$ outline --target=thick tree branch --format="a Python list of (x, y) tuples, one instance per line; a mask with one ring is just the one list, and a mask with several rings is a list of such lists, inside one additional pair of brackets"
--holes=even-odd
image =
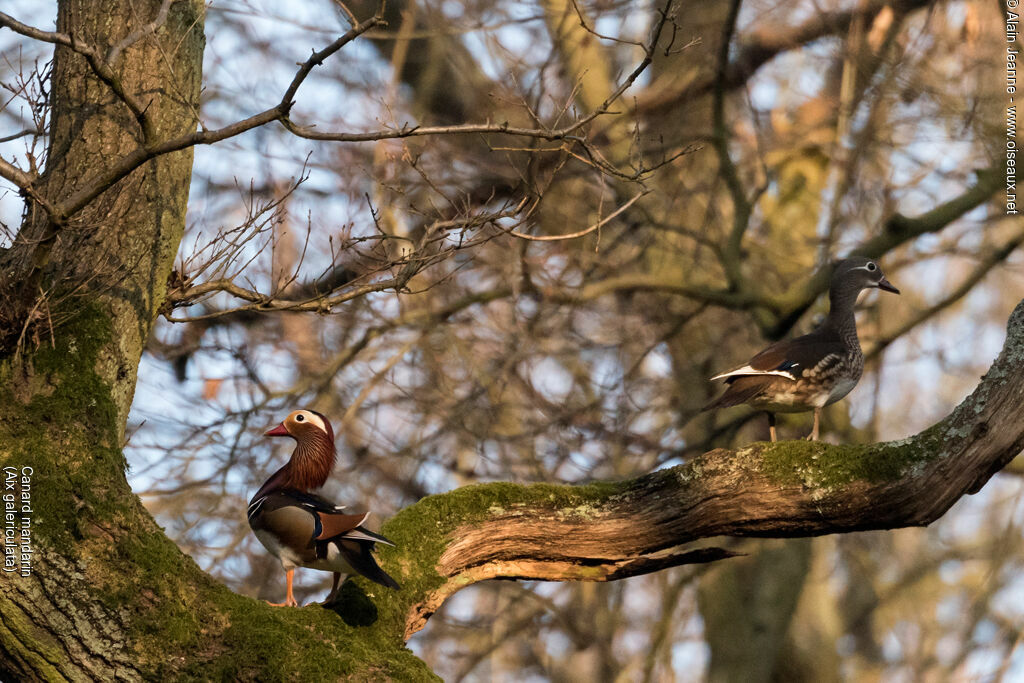
[[(61, 225), (102, 193), (151, 159), (198, 145), (213, 144), (238, 135), (276, 120), (285, 122), (292, 105), (292, 98), (314, 67), (371, 28), (382, 23), (382, 18), (376, 16), (352, 28), (323, 50), (313, 53), (309, 59), (302, 63), (278, 104), (257, 114), (218, 129), (197, 131), (156, 143), (142, 145), (87, 180), (79, 190), (57, 203), (43, 205), (55, 225)], [(95, 72), (132, 110), (138, 116), (144, 115), (144, 110), (120, 89), (109, 65), (94, 48), (64, 34), (41, 31), (25, 25), (0, 12), (0, 24), (28, 37), (68, 47), (83, 55)], [(34, 179), (5, 161), (0, 174), (30, 196), (35, 196)]]
[(521, 559), (490, 562), (463, 570), (458, 572), (458, 580), (448, 581), (439, 589), (428, 594), (427, 599), (417, 604), (407, 617), (405, 632), (406, 639), (423, 628), (431, 615), (450, 597), (467, 585), (485, 580), (594, 581), (607, 582), (655, 572), (682, 565), (706, 563), (741, 555), (728, 550), (719, 548), (701, 548), (689, 551), (652, 557), (642, 557), (615, 559), (592, 559), (582, 562), (578, 558), (566, 559)]
[(422, 524), (433, 525), (445, 538), (439, 549), (431, 538), (437, 580), (408, 608), (405, 637), (419, 629), (447, 596), (470, 583), (489, 578), (607, 581), (689, 562), (715, 560), (729, 553), (711, 548), (662, 555), (667, 549), (715, 536), (795, 537), (926, 525), (940, 518), (963, 494), (975, 492), (1024, 448), (1024, 305), (1022, 301), (1010, 317), (1005, 347), (975, 391), (945, 419), (910, 439), (876, 444), (837, 446), (814, 442), (755, 443), (735, 451), (716, 449), (681, 465), (625, 482), (570, 486), (486, 484), (428, 498), (401, 512), (383, 531), (400, 542), (398, 552), (410, 558), (424, 549)]
[(953, 221), (988, 201), (1003, 186), (1004, 176), (1001, 168), (990, 168), (977, 171), (977, 182), (959, 195), (918, 216), (910, 217), (897, 213), (886, 220), (882, 233), (864, 243), (855, 251), (859, 254), (876, 258), (901, 245), (923, 234), (939, 231)]
[(693, 82), (684, 83), (672, 89), (656, 82), (639, 97), (637, 109), (645, 115), (672, 112), (680, 103), (710, 94), (715, 87), (718, 78), (720, 87), (730, 90), (743, 86), (761, 67), (782, 53), (801, 48), (820, 39), (846, 33), (855, 21), (871, 22), (877, 14), (889, 6), (900, 12), (907, 12), (933, 4), (930, 0), (902, 0), (894, 3), (888, 0), (872, 0), (859, 5), (856, 9), (821, 13), (794, 27), (769, 27), (758, 30), (740, 39), (736, 56), (720, 76), (712, 74)]
[(424, 126), (406, 125), (398, 128), (362, 133), (334, 132), (316, 132), (307, 127), (299, 126), (288, 120), (282, 121), (291, 133), (303, 138), (322, 141), (357, 142), (424, 136), (478, 134), (503, 134), (551, 141), (566, 140), (583, 143), (584, 138), (576, 134), (595, 119), (611, 113), (611, 108), (647, 69), (652, 62), (658, 42), (668, 19), (672, 1), (668, 1), (664, 9), (659, 12), (659, 19), (654, 28), (650, 42), (644, 46), (644, 58), (615, 88), (607, 98), (587, 114), (564, 126), (553, 128), (531, 128), (511, 126), (508, 122), (438, 126)]

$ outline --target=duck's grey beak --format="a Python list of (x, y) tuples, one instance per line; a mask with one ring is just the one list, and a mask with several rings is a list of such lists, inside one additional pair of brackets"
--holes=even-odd
[(898, 295), (901, 292), (894, 286), (883, 276), (877, 284), (878, 288)]

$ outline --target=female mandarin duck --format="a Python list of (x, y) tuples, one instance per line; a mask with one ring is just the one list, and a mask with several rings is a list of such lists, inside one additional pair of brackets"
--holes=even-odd
[(899, 290), (888, 281), (875, 261), (861, 257), (851, 257), (837, 264), (830, 285), (830, 311), (822, 325), (809, 334), (771, 345), (740, 366), (711, 378), (725, 380), (729, 386), (724, 394), (704, 406), (703, 411), (745, 403), (767, 411), (771, 441), (776, 442), (775, 413), (814, 411), (813, 429), (807, 439), (818, 440), (821, 409), (845, 397), (859, 381), (863, 370), (864, 360), (857, 334), (854, 306), (862, 289), (875, 288), (898, 294)]
[(376, 542), (394, 546), (388, 539), (361, 526), (370, 514), (343, 514), (342, 508), (311, 492), (323, 486), (332, 470), (336, 457), (333, 429), (325, 417), (315, 411), (299, 410), (293, 412), (278, 426), (266, 432), (266, 436), (288, 436), (298, 442), (289, 462), (269, 478), (253, 497), (248, 507), (248, 521), (256, 536), (268, 551), (279, 559), (286, 572), (287, 589), (285, 603), (270, 603), (276, 606), (299, 606), (293, 595), (293, 576), (296, 566), (334, 572), (333, 587), (324, 604), (330, 603), (336, 596), (342, 574), (356, 573), (387, 587), (398, 589), (400, 585), (378, 566), (372, 554)]

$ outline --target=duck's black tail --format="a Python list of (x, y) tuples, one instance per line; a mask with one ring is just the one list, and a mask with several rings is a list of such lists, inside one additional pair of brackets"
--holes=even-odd
[(376, 542), (381, 542), (394, 545), (384, 537), (360, 527), (353, 531), (361, 532), (357, 538), (345, 537), (338, 539), (337, 544), (348, 563), (361, 575), (381, 585), (395, 589), (400, 589), (400, 585), (390, 576), (379, 567), (372, 553)]
[(745, 403), (758, 395), (762, 390), (767, 382), (773, 378), (751, 375), (749, 376), (739, 376), (726, 380), (729, 382), (726, 391), (718, 397), (710, 401), (701, 408), (701, 412), (719, 408), (729, 407)]

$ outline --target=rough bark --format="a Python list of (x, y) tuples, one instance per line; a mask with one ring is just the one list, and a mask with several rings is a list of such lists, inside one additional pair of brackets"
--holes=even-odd
[[(74, 214), (56, 219), (31, 200), (17, 242), (3, 254), (3, 294), (8, 313), (34, 331), (35, 342), (5, 333), (0, 355), (0, 465), (30, 474), (30, 513), (18, 509), (17, 525), (31, 531), (31, 575), (4, 572), (0, 592), (0, 670), (28, 679), (139, 679), (153, 653), (143, 653), (129, 633), (158, 599), (160, 586), (146, 587), (147, 563), (128, 560), (146, 552), (176, 552), (127, 486), (121, 445), (142, 349), (166, 290), (166, 281), (184, 229), (192, 160), (192, 150), (183, 150), (149, 161)], [(120, 0), (103, 4), (66, 0), (59, 4), (56, 30), (109, 59), (91, 65), (81, 51), (62, 44), (55, 49), (51, 95), (52, 112), (46, 170), (33, 184), (35, 193), (50, 204), (73, 195), (101, 171), (146, 144), (190, 132), (196, 127), (203, 48), (203, 2), (190, 0), (172, 3), (161, 26), (152, 32), (142, 28), (160, 14), (160, 1)]]
[[(46, 338), (50, 323), (58, 325), (84, 307), (100, 309), (116, 328), (99, 356), (98, 377), (110, 387), (120, 438), (133, 395), (140, 354), (166, 290), (166, 281), (184, 230), (193, 151), (185, 149), (149, 161), (118, 182), (82, 210), (58, 223), (32, 202), (16, 242), (2, 258), (11, 291), (21, 286), (24, 304), (47, 313), (37, 324), (37, 337)], [(34, 187), (51, 205), (74, 195), (99, 173), (146, 144), (176, 137), (196, 130), (204, 39), (202, 2), (174, 2), (161, 27), (119, 50), (104, 81), (84, 55), (68, 46), (56, 46), (51, 91), (52, 110), (46, 168)], [(104, 55), (158, 15), (161, 2), (122, 0), (97, 7), (94, 3), (66, 0), (58, 5), (57, 30)]]

